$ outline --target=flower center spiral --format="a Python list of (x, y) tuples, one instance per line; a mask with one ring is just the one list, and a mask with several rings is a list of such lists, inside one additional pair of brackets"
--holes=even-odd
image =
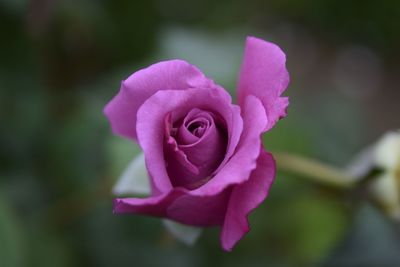
[(195, 108), (186, 114), (184, 118), (174, 118), (172, 113), (166, 120), (166, 142), (164, 148), (164, 155), (168, 174), (171, 180), (172, 186), (182, 186), (188, 189), (194, 189), (205, 183), (212, 178), (213, 173), (223, 160), (225, 154), (227, 143), (227, 138), (226, 131), (220, 118), (211, 112)]

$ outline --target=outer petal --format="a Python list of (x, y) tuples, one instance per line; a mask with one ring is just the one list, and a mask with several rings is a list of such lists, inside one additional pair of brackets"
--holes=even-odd
[(231, 190), (230, 188), (219, 194), (214, 196), (197, 196), (191, 195), (191, 192), (181, 187), (178, 187), (165, 194), (144, 199), (136, 198), (126, 198), (116, 199), (114, 202), (114, 213), (131, 213), (168, 218), (184, 224), (195, 226), (213, 226), (222, 225)]
[(246, 43), (243, 61), (239, 77), (238, 92), (238, 98), (240, 106), (243, 106), (245, 100), (248, 95), (253, 95), (259, 98), (263, 103), (269, 122), (264, 131), (266, 131), (273, 127), (276, 122), (281, 118), (286, 116), (286, 109), (288, 105), (288, 97), (279, 97), (286, 88), (289, 82), (289, 75), (285, 66), (286, 56), (278, 46), (254, 37), (248, 37)]
[(169, 90), (159, 91), (147, 100), (141, 107), (138, 112), (137, 123), (138, 141), (145, 155), (146, 164), (152, 182), (153, 194), (158, 194), (169, 191), (173, 188), (166, 170), (163, 151), (164, 135), (164, 119), (168, 113), (174, 111), (177, 117), (182, 117), (193, 108), (199, 108), (217, 113), (223, 118), (227, 125), (228, 139), (228, 146), (225, 158), (228, 160), (233, 153), (238, 143), (243, 127), (243, 122), (240, 115), (240, 111), (239, 107), (231, 104), (231, 99), (228, 93), (219, 87), (205, 89)]
[(272, 155), (262, 150), (257, 161), (257, 167), (251, 174), (250, 179), (243, 184), (235, 186), (232, 192), (221, 233), (221, 241), (222, 247), (229, 252), (233, 247), (250, 229), (247, 217), (249, 213), (259, 205), (267, 196), (270, 188), (274, 180), (276, 171), (275, 162)]
[(112, 129), (114, 133), (131, 139), (136, 139), (137, 135), (136, 130), (136, 115), (139, 108), (147, 99), (155, 93), (160, 90), (172, 89), (177, 90), (184, 90), (190, 88), (206, 88), (213, 85), (212, 81), (205, 77), (203, 73), (194, 66), (182, 60), (171, 60), (158, 63), (133, 73), (129, 78), (122, 82), (119, 93), (106, 105), (104, 112), (111, 124)]
[(167, 208), (177, 199), (185, 194), (185, 190), (174, 190), (167, 193), (153, 197), (143, 198), (120, 198), (114, 199), (114, 213), (131, 213), (140, 214), (158, 217), (167, 217)]
[(243, 132), (239, 143), (236, 148), (235, 152), (226, 164), (216, 173), (215, 177), (202, 186), (197, 189), (192, 191), (192, 194), (201, 195), (216, 195), (230, 185), (240, 184), (249, 179), (250, 174), (256, 167), (256, 161), (259, 155), (259, 151), (261, 144), (261, 140), (260, 136), (268, 122), (264, 109), (260, 100), (253, 96), (247, 96), (242, 112), (243, 122)]

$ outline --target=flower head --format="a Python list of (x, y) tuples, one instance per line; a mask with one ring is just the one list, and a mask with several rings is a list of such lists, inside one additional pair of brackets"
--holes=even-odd
[(230, 95), (221, 87), (205, 76), (199, 69), (182, 60), (163, 61), (136, 72), (122, 82), (120, 92), (107, 104), (104, 111), (110, 122), (114, 133), (128, 138), (138, 143), (142, 149), (151, 186), (151, 194), (146, 198), (116, 198), (114, 208), (115, 213), (131, 213), (162, 217), (187, 225), (204, 227), (211, 226), (221, 226), (221, 244), (225, 250), (230, 250), (249, 230), (247, 215), (265, 199), (275, 177), (275, 163), (272, 155), (264, 150), (260, 135), (272, 128), (279, 119), (285, 116), (289, 98), (280, 96), (288, 85), (289, 76), (285, 66), (285, 54), (274, 44), (252, 37), (248, 37), (238, 83), (238, 104), (233, 104)]
[(375, 145), (374, 156), (374, 167), (378, 168), (382, 172), (372, 183), (369, 188), (374, 197), (381, 205), (390, 216), (400, 221), (400, 131), (387, 132)]
[(400, 131), (391, 131), (382, 136), (376, 143), (366, 149), (356, 158), (355, 162), (351, 164), (349, 171), (359, 180), (371, 176), (371, 180), (368, 185), (368, 190), (373, 199), (382, 207), (385, 213), (396, 220), (400, 221)]

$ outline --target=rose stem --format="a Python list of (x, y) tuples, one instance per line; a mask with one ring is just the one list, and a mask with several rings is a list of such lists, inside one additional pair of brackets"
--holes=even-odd
[(342, 170), (332, 166), (316, 161), (316, 160), (301, 156), (284, 152), (274, 152), (273, 155), (277, 162), (278, 169), (296, 174), (298, 174), (316, 182), (342, 188), (351, 188), (356, 185), (358, 179), (357, 178)]

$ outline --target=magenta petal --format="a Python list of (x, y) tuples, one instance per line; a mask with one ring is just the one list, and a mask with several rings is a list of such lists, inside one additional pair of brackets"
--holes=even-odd
[(226, 150), (227, 140), (226, 133), (222, 133), (218, 128), (211, 115), (207, 114), (209, 117), (209, 125), (203, 136), (195, 143), (184, 145), (179, 145), (179, 147), (185, 154), (190, 162), (197, 166), (199, 171), (198, 173), (188, 173), (182, 168), (173, 168), (174, 157), (165, 157), (168, 164), (169, 175), (175, 186), (184, 186), (185, 188), (192, 189), (197, 188), (211, 179), (211, 175), (220, 164), (224, 158)]
[(224, 222), (221, 233), (221, 241), (222, 247), (229, 252), (234, 246), (250, 229), (247, 217), (251, 211), (261, 204), (268, 194), (270, 188), (274, 180), (276, 171), (275, 162), (271, 154), (262, 150), (257, 161), (257, 168), (252, 172), (249, 180), (242, 184), (234, 187), (231, 196), (226, 213), (225, 221)]
[(136, 130), (136, 118), (139, 107), (150, 97), (159, 90), (165, 90), (169, 89), (178, 90), (183, 90), (191, 88), (206, 88), (212, 86), (213, 82), (205, 77), (203, 73), (194, 66), (182, 60), (171, 60), (158, 63), (136, 72), (122, 82), (119, 93), (106, 105), (104, 112), (111, 124), (112, 129), (115, 134), (132, 139), (136, 139), (137, 135)]
[(223, 224), (227, 207), (231, 192), (231, 188), (228, 188), (216, 195), (210, 196), (195, 196), (189, 193), (179, 198), (168, 207), (167, 214), (168, 218), (172, 219), (185, 224), (204, 227), (209, 226), (219, 226)]
[(246, 43), (243, 61), (239, 78), (238, 93), (239, 105), (243, 106), (245, 100), (248, 95), (253, 95), (259, 98), (263, 104), (269, 121), (265, 131), (269, 130), (281, 118), (286, 117), (286, 109), (288, 105), (288, 98), (280, 96), (289, 84), (289, 75), (285, 65), (286, 60), (286, 56), (278, 46), (272, 43), (253, 37), (248, 37)]
[[(181, 145), (189, 145), (194, 143), (198, 141), (203, 135), (211, 125), (213, 121), (213, 117), (209, 114), (211, 113), (195, 108), (187, 114), (183, 121), (182, 125), (179, 127), (177, 137), (178, 143)], [(193, 131), (189, 130), (192, 125), (196, 125), (196, 123), (201, 126), (197, 129)]]
[(184, 191), (176, 190), (169, 193), (153, 197), (145, 198), (120, 198), (114, 199), (114, 213), (131, 213), (140, 214), (159, 217), (166, 217), (166, 211), (169, 205), (175, 200), (184, 194)]
[(114, 213), (130, 213), (168, 218), (184, 224), (196, 226), (217, 226), (223, 224), (225, 213), (231, 190), (230, 188), (220, 194), (213, 196), (192, 196), (188, 190), (181, 188), (174, 188), (172, 191), (158, 196), (143, 199), (137, 198), (122, 198), (114, 200)]
[(261, 134), (265, 128), (268, 122), (263, 106), (260, 100), (253, 96), (248, 96), (245, 101), (242, 112), (243, 122), (243, 130), (241, 138), (232, 157), (227, 162), (216, 174), (215, 177), (202, 186), (192, 191), (192, 194), (201, 195), (215, 195), (230, 185), (240, 184), (246, 181), (249, 177), (252, 170), (256, 168), (256, 161), (259, 155), (259, 151), (261, 144)]
[(205, 89), (171, 90), (167, 90), (159, 91), (147, 100), (139, 109), (137, 119), (137, 125), (138, 141), (145, 155), (146, 165), (150, 175), (153, 192), (153, 194), (159, 194), (163, 192), (168, 192), (173, 188), (165, 166), (164, 152), (163, 150), (164, 138), (165, 118), (169, 113), (174, 112), (177, 117), (184, 117), (188, 112), (194, 108), (200, 108), (220, 115), (226, 123), (226, 129), (228, 133), (228, 148), (225, 156), (227, 160), (235, 149), (240, 136), (242, 132), (243, 123), (240, 114), (240, 110), (238, 106), (232, 105), (230, 96), (226, 91), (218, 87)]

